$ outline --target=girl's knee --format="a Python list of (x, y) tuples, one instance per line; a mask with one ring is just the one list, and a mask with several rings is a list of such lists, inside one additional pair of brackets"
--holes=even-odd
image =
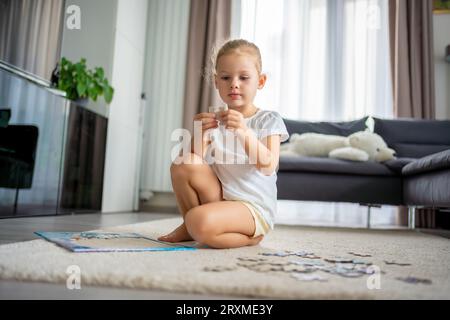
[(177, 157), (172, 163), (170, 167), (171, 177), (175, 176), (195, 173), (195, 172), (199, 170), (203, 164), (202, 160), (199, 156), (195, 154), (189, 153), (189, 154), (182, 156)]
[(208, 243), (208, 240), (212, 237), (216, 235), (216, 231), (217, 227), (212, 220), (210, 215), (207, 214), (204, 209), (199, 207), (195, 207), (187, 212), (185, 216), (185, 224), (188, 231), (191, 236), (197, 241), (201, 243)]
[(172, 180), (178, 180), (182, 178), (189, 178), (192, 173), (192, 168), (191, 168), (185, 164), (178, 164), (172, 163), (170, 170)]
[(186, 154), (178, 156), (172, 163), (172, 167), (174, 164), (175, 166), (189, 164), (204, 164), (204, 162), (202, 158), (196, 154), (194, 153), (186, 153)]
[(173, 162), (170, 167), (170, 171), (171, 175), (172, 178), (177, 177), (181, 174), (185, 172), (184, 167), (185, 167), (182, 163), (178, 164), (174, 162)]

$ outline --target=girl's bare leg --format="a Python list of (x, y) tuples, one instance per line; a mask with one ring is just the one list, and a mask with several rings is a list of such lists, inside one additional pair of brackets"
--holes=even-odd
[[(222, 192), (220, 183), (212, 169), (196, 154), (190, 153), (184, 156), (181, 164), (171, 164), (171, 176), (173, 189), (177, 200), (178, 207), (184, 219), (187, 212), (191, 209), (199, 205), (222, 200)], [(173, 242), (177, 242), (193, 240), (193, 239), (186, 229), (185, 222), (168, 234), (157, 238), (162, 241)]]
[(258, 244), (262, 240), (263, 236), (252, 238), (256, 228), (254, 220), (252, 215), (248, 208), (242, 203), (234, 201), (220, 201), (206, 204), (195, 207), (188, 211), (185, 218), (185, 222), (187, 230), (194, 240), (207, 245), (213, 248), (233, 248)]

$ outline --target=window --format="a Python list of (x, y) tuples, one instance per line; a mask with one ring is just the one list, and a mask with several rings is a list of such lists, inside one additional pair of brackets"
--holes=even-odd
[(233, 36), (247, 39), (256, 43), (261, 51), (263, 62), (263, 70), (268, 76), (266, 87), (258, 93), (255, 103), (263, 108), (280, 112), (284, 117), (312, 121), (347, 121), (368, 115), (390, 118), (393, 114), (390, 69), (388, 27), (388, 0), (283, 0), (279, 1), (263, 0), (235, 0), (233, 14)]

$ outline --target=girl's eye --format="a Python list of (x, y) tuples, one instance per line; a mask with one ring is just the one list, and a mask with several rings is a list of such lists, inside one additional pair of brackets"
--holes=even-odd
[(250, 78), (248, 76), (244, 76), (239, 78), (242, 80), (247, 80)]
[(220, 78), (223, 80), (229, 80), (229, 77), (228, 76), (224, 76)]

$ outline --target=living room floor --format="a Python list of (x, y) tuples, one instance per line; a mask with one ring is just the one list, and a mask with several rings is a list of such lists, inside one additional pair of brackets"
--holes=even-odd
[[(169, 207), (165, 210), (161, 207), (153, 207), (152, 211), (147, 208), (145, 212), (105, 213), (83, 214), (3, 219), (0, 220), (0, 244), (32, 240), (39, 238), (33, 233), (37, 231), (85, 231), (107, 227), (178, 217), (177, 213), (163, 211), (171, 211)], [(0, 299), (179, 299), (183, 300), (208, 299), (236, 299), (236, 297), (172, 293), (160, 291), (138, 290), (103, 287), (92, 287), (82, 286), (82, 290), (68, 290), (65, 285), (42, 283), (7, 281), (0, 281)], [(305, 204), (281, 201), (278, 209), (282, 213), (276, 223), (285, 224), (341, 226), (360, 228), (365, 226), (367, 217), (366, 212), (368, 208), (351, 205), (338, 205), (339, 210), (334, 209), (332, 214), (320, 213), (319, 208), (330, 211), (332, 204), (319, 204), (305, 208)], [(379, 212), (373, 211), (371, 218), (373, 228), (391, 229), (405, 228), (396, 223), (396, 215), (394, 210), (385, 210)], [(431, 231), (431, 233), (448, 237), (448, 232)], [(313, 209), (318, 213), (315, 217), (308, 211)], [(338, 213), (342, 211), (347, 212), (346, 216)], [(304, 212), (299, 214), (301, 207)]]
[[(109, 227), (177, 217), (179, 214), (169, 213), (145, 212), (128, 212), (126, 213), (106, 213), (78, 214), (59, 216), (31, 217), (6, 219), (0, 220), (0, 244), (4, 244), (31, 240), (40, 238), (33, 233), (37, 231), (85, 231)], [(233, 297), (173, 293), (160, 291), (139, 290), (103, 287), (82, 286), (81, 290), (68, 290), (65, 285), (57, 284), (10, 281), (0, 280), (0, 300), (5, 299), (131, 299), (135, 300), (144, 299), (149, 299), (153, 300), (162, 299), (170, 300), (175, 299), (187, 300), (192, 299), (233, 299)]]

